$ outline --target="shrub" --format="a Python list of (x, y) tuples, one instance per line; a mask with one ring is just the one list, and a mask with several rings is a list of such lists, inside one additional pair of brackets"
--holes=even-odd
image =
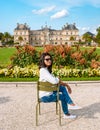
[[(59, 68), (62, 66), (62, 67), (66, 66), (70, 66), (70, 68), (84, 69), (87, 68), (91, 67), (93, 70), (93, 68), (97, 68), (100, 67), (100, 55), (97, 55), (96, 50), (96, 48), (93, 48), (89, 50), (81, 50), (79, 46), (71, 47), (67, 45), (53, 45), (49, 44), (51, 45), (45, 45), (44, 48), (43, 52), (48, 52), (52, 55), (53, 59), (53, 64)], [(16, 49), (17, 49), (17, 53), (11, 58), (12, 64), (13, 66), (18, 65), (16, 66), (24, 67), (28, 65), (29, 65), (33, 64), (31, 63), (38, 64), (40, 53), (41, 55), (42, 51), (36, 51), (36, 50), (33, 46), (29, 45), (26, 45), (22, 47), (21, 46), (17, 46)]]
[(72, 47), (70, 47), (66, 45), (54, 45), (56, 46), (50, 45), (46, 45), (44, 48), (44, 52), (48, 52), (53, 56), (54, 62), (55, 65), (58, 66), (59, 69), (60, 65), (63, 66), (70, 66), (72, 68), (78, 68), (82, 69), (91, 67), (94, 68), (95, 68), (93, 64), (91, 64), (95, 58), (96, 62), (97, 60), (96, 67), (96, 68), (100, 67), (100, 60), (99, 62), (100, 56), (95, 52), (96, 50), (96, 48), (92, 48), (91, 50), (86, 50), (86, 49), (82, 51), (83, 50), (80, 50), (79, 46), (75, 46), (73, 50)]
[(33, 63), (37, 63), (38, 61), (38, 57), (37, 52), (33, 46), (29, 45), (24, 45), (26, 46), (21, 47), (23, 46), (16, 46), (17, 52), (18, 53), (16, 53), (11, 57), (12, 65), (15, 66), (17, 65), (21, 67), (24, 67)]

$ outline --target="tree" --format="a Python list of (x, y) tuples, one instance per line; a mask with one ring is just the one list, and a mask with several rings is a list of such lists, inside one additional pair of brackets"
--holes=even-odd
[(92, 37), (89, 33), (85, 33), (85, 35), (84, 33), (82, 39), (84, 39), (86, 43), (91, 43), (92, 39)]
[(21, 44), (23, 40), (23, 37), (21, 36), (19, 36), (18, 39), (20, 43)]
[(3, 33), (0, 33), (0, 41), (4, 40), (3, 39)]
[(70, 37), (70, 41), (72, 41), (72, 44), (75, 39), (73, 36), (72, 36)]
[(9, 40), (10, 41), (11, 36), (10, 33), (6, 32), (4, 34), (4, 41), (6, 44)]
[(96, 29), (97, 33), (96, 37), (96, 41), (99, 45), (100, 43), (100, 27)]
[(0, 41), (4, 44), (12, 45), (14, 42), (14, 38), (11, 34), (10, 36), (10, 33), (6, 32), (3, 33), (5, 34), (1, 33), (0, 34)]
[(75, 39), (72, 35), (70, 38), (70, 41), (74, 41)]

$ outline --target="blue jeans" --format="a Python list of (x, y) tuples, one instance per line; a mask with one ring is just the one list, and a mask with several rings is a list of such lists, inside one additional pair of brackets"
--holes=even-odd
[[(65, 87), (64, 86), (60, 86), (59, 88), (59, 92), (61, 92), (59, 95), (59, 100), (61, 100), (62, 108), (62, 109), (64, 113), (64, 114), (68, 114), (69, 113), (68, 110), (68, 105), (66, 104), (72, 104), (73, 102), (68, 93)], [(48, 96), (44, 96), (39, 100), (42, 102), (46, 102), (44, 103), (49, 102), (56, 102), (57, 98), (57, 92), (55, 91), (54, 90), (53, 94), (52, 94)]]

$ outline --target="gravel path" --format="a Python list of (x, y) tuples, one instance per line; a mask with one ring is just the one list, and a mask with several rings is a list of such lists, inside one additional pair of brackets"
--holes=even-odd
[[(76, 103), (81, 106), (82, 106), (82, 110), (73, 110), (69, 111), (73, 114), (75, 114), (78, 116), (75, 120), (67, 119), (63, 119), (62, 117), (62, 126), (59, 126), (58, 117), (56, 114), (55, 109), (55, 103), (44, 104), (43, 102), (41, 105), (41, 109), (42, 115), (39, 116), (39, 125), (37, 128), (35, 125), (35, 115), (36, 95), (36, 85), (35, 83), (27, 84), (19, 84), (17, 88), (15, 84), (4, 84), (0, 83), (0, 130), (99, 130), (100, 128), (100, 82), (94, 83), (89, 82), (91, 83), (86, 82), (86, 83), (77, 82), (77, 85), (71, 82), (69, 82), (73, 92), (71, 96)], [(63, 117), (63, 112), (62, 115)]]

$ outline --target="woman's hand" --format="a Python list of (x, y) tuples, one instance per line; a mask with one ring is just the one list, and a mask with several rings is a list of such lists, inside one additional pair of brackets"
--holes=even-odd
[(66, 86), (68, 90), (69, 94), (73, 93), (72, 92), (72, 90), (68, 84)]
[(60, 84), (66, 87), (67, 87), (68, 93), (71, 94), (72, 93), (72, 89), (71, 88), (68, 84), (63, 82), (60, 80), (60, 82), (59, 80)]

